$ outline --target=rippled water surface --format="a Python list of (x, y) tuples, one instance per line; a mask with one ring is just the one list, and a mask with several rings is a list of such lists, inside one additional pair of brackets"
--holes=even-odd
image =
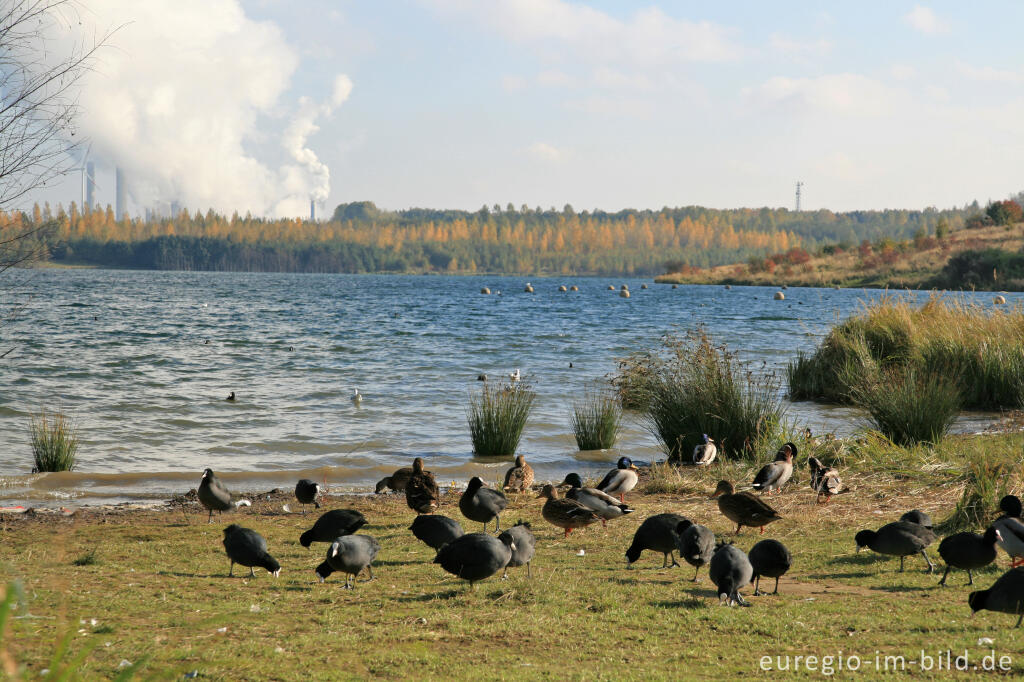
[[(0, 327), (0, 365), (0, 493), (4, 504), (82, 502), (163, 497), (195, 486), (204, 467), (212, 467), (235, 488), (290, 486), (302, 473), (341, 488), (363, 488), (419, 454), (443, 480), (463, 480), (476, 473), (495, 481), (509, 464), (473, 459), (466, 421), (468, 399), (481, 372), (497, 379), (518, 367), (540, 396), (520, 449), (543, 478), (559, 477), (569, 470), (591, 473), (607, 468), (621, 452), (643, 461), (661, 457), (657, 444), (636, 417), (627, 415), (617, 451), (578, 453), (568, 424), (571, 404), (588, 386), (614, 372), (616, 358), (655, 344), (662, 333), (702, 325), (746, 358), (780, 371), (798, 350), (810, 350), (832, 324), (883, 292), (858, 290), (788, 289), (785, 301), (772, 301), (773, 289), (753, 287), (671, 287), (628, 278), (533, 278), (534, 294), (523, 293), (526, 278), (315, 275), (48, 270), (33, 275), (34, 298), (14, 323)], [(79, 464), (74, 473), (30, 476), (29, 415), (43, 407), (59, 407), (75, 419), (81, 438)], [(860, 422), (852, 410), (798, 402), (788, 415), (813, 429), (850, 433)], [(976, 428), (985, 415), (967, 415), (959, 428)], [(365, 398), (358, 408), (349, 398), (356, 387)], [(630, 299), (607, 288), (628, 284)], [(579, 292), (557, 292), (560, 284), (578, 284)], [(480, 295), (483, 285), (500, 294)], [(223, 400), (235, 390), (237, 402)]]

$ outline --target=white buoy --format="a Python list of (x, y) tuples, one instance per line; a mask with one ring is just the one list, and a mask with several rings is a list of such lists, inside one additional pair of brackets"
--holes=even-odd
[(997, 305), (1001, 305), (1006, 303), (1006, 301), (1005, 297), (1001, 295), (998, 295), (993, 298), (993, 303)]
[(577, 285), (573, 285), (570, 287), (570, 291), (578, 291), (579, 289)]
[(524, 291), (526, 293), (534, 293), (534, 289), (529, 283), (525, 286)]
[(488, 295), (491, 293), (490, 289), (486, 287), (482, 287), (480, 291), (481, 294)]
[(630, 298), (630, 293), (628, 289), (624, 289), (620, 291), (620, 297), (625, 298)]
[(564, 285), (560, 285), (558, 289), (559, 292), (565, 292), (567, 291), (567, 287)]
[(777, 291), (774, 295), (774, 300), (785, 300), (785, 296), (783, 292), (781, 291)]

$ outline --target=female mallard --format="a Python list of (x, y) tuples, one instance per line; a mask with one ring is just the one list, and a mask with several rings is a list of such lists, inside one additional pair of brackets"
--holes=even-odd
[(439, 506), (439, 489), (432, 473), (424, 470), (422, 458), (416, 457), (413, 463), (413, 471), (406, 485), (405, 491), (408, 506), (418, 513), (430, 513)]
[(773, 490), (779, 490), (793, 475), (793, 458), (797, 453), (797, 446), (791, 442), (786, 442), (777, 453), (774, 461), (764, 466), (757, 474), (752, 484), (753, 488), (762, 491), (767, 491), (770, 495)]
[(781, 518), (778, 512), (754, 495), (747, 492), (736, 493), (732, 483), (723, 480), (718, 483), (715, 491), (711, 497), (718, 497), (718, 505), (721, 513), (737, 525), (736, 533), (739, 534), (742, 526), (759, 527), (763, 535), (765, 525)]
[(390, 488), (392, 490), (398, 492), (404, 492), (409, 480), (413, 473), (412, 467), (403, 467), (396, 470), (393, 474), (378, 481), (375, 487), (375, 493), (379, 494)]
[(554, 486), (546, 484), (538, 498), (547, 498), (542, 509), (542, 515), (544, 519), (553, 525), (565, 529), (564, 537), (568, 537), (572, 529), (584, 527), (599, 520), (599, 516), (592, 510), (574, 500), (562, 498), (560, 499)]
[(704, 465), (709, 465), (715, 460), (717, 453), (717, 448), (713, 440), (707, 434), (703, 434), (703, 442), (695, 446), (692, 459), (694, 464), (699, 466)]
[(635, 487), (639, 479), (638, 470), (633, 464), (630, 458), (621, 456), (617, 463), (617, 468), (608, 472), (598, 485), (597, 489), (606, 493), (619, 496), (620, 502), (624, 503), (624, 495)]
[(838, 494), (841, 489), (841, 480), (838, 471), (833, 467), (824, 466), (816, 457), (808, 457), (808, 463), (810, 470), (810, 486), (817, 494), (817, 502), (821, 502), (821, 496), (825, 495), (825, 503), (828, 503), (832, 495)]
[(529, 490), (534, 481), (534, 470), (527, 464), (523, 455), (518, 455), (515, 459), (515, 466), (507, 470), (503, 487), (504, 490), (512, 492), (523, 492)]

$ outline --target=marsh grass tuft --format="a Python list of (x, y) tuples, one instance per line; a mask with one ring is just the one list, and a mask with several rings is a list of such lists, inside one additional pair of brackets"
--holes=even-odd
[(666, 336), (661, 351), (650, 351), (633, 356), (638, 361), (626, 366), (634, 375), (627, 381), (620, 381), (617, 385), (629, 385), (634, 394), (643, 396), (645, 405), (644, 418), (649, 428), (662, 444), (671, 463), (688, 462), (694, 447), (702, 441), (702, 435), (707, 434), (715, 440), (721, 457), (750, 459), (761, 453), (781, 432), (785, 411), (779, 396), (779, 381), (774, 373), (755, 373), (724, 347), (715, 345), (705, 331), (697, 330), (680, 337)]
[(790, 397), (796, 400), (813, 399), (841, 403), (854, 403), (852, 392), (856, 384), (876, 373), (896, 369), (913, 370), (918, 376), (942, 374), (958, 385), (964, 407), (982, 409), (1019, 408), (1024, 406), (1024, 310), (1019, 305), (1003, 309), (934, 297), (918, 308), (909, 301), (888, 297), (869, 305), (832, 329), (812, 355), (799, 354), (787, 369)]
[(97, 563), (96, 556), (96, 550), (94, 547), (93, 549), (72, 560), (72, 564), (76, 566), (89, 566)]
[(614, 446), (617, 439), (622, 414), (622, 410), (614, 393), (599, 390), (587, 392), (581, 400), (573, 404), (573, 411), (570, 418), (573, 432), (580, 451), (609, 449)]
[(955, 420), (961, 405), (961, 397), (959, 388), (954, 381), (933, 373), (921, 373), (914, 369), (897, 369), (882, 371), (878, 378), (863, 379), (851, 389), (851, 396), (856, 404), (868, 412), (872, 426), (897, 445), (913, 445), (917, 443), (937, 443), (945, 437)]
[(471, 394), (468, 418), (474, 454), (478, 456), (513, 456), (517, 450), (523, 431), (537, 396), (529, 385), (521, 382), (499, 383), (486, 382), (479, 393)]
[(49, 472), (70, 471), (74, 467), (79, 443), (76, 429), (61, 411), (48, 412), (44, 408), (39, 414), (31, 416), (30, 429), (31, 444), (34, 456), (35, 468), (37, 472)]
[(964, 489), (952, 514), (940, 524), (938, 530), (944, 533), (950, 533), (967, 530), (975, 530), (987, 527), (998, 510), (998, 503), (1004, 495), (1018, 492), (1022, 462), (1020, 458), (1007, 454), (994, 456), (990, 453), (977, 453), (970, 457), (966, 465)]

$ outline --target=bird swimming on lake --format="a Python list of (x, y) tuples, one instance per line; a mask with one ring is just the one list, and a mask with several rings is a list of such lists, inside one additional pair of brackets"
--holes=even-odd
[(524, 492), (530, 489), (534, 481), (534, 471), (526, 461), (523, 455), (517, 455), (515, 459), (515, 466), (509, 468), (506, 472), (503, 489), (512, 492)]
[(617, 518), (635, 511), (625, 504), (620, 502), (614, 497), (602, 491), (588, 487), (583, 487), (581, 477), (575, 473), (569, 473), (558, 487), (566, 485), (571, 487), (566, 493), (565, 497), (576, 501), (595, 512), (601, 517), (602, 526), (606, 526), (606, 521)]
[(759, 581), (762, 576), (776, 579), (775, 588), (772, 594), (778, 594), (778, 588), (779, 578), (787, 572), (792, 564), (792, 557), (790, 552), (779, 540), (765, 539), (755, 544), (747, 554), (753, 569), (755, 580), (755, 588), (754, 595), (766, 594), (759, 591)]
[(319, 484), (309, 479), (300, 479), (297, 483), (295, 489), (295, 496), (302, 506), (302, 514), (305, 515), (305, 506), (312, 503), (317, 510), (321, 507), (317, 499), (321, 493), (321, 488)]
[(496, 521), (496, 530), (500, 530), (500, 514), (508, 504), (506, 497), (503, 493), (485, 486), (483, 481), (479, 477), (474, 476), (470, 480), (459, 501), (459, 507), (464, 516), (470, 520), (484, 523), (484, 531), (492, 518)]
[(713, 440), (706, 434), (702, 434), (703, 442), (694, 447), (692, 459), (694, 464), (699, 466), (704, 465), (709, 465), (715, 460), (717, 453), (717, 448)]
[(225, 401), (234, 402), (236, 401), (236, 396), (234, 391), (231, 391), (229, 395), (225, 400)]
[(340, 536), (353, 534), (368, 522), (362, 513), (353, 509), (336, 509), (328, 511), (321, 515), (310, 529), (302, 533), (299, 539), (300, 545), (308, 549), (312, 542), (331, 542)]
[(838, 494), (841, 489), (841, 480), (838, 471), (833, 467), (825, 467), (816, 457), (808, 457), (808, 463), (811, 475), (810, 478), (810, 486), (817, 494), (816, 502), (820, 503), (822, 495), (825, 495), (825, 503), (828, 503), (832, 495)]
[(970, 532), (961, 532), (944, 538), (939, 545), (938, 550), (939, 554), (946, 563), (946, 568), (939, 585), (945, 586), (947, 577), (953, 567), (968, 571), (969, 585), (973, 585), (973, 579), (972, 570), (984, 567), (996, 560), (996, 544), (1000, 538), (1000, 532), (993, 526), (989, 526), (983, 536)]
[(347, 575), (343, 589), (353, 589), (356, 577), (364, 570), (368, 570), (370, 582), (374, 579), (371, 565), (380, 548), (378, 541), (370, 535), (349, 535), (336, 538), (328, 549), (325, 561), (314, 570), (322, 583), (334, 571), (343, 572)]
[(231, 494), (215, 475), (211, 468), (206, 468), (197, 490), (199, 500), (203, 507), (209, 510), (208, 523), (212, 523), (212, 512), (215, 510), (219, 512), (236, 509), (241, 506), (251, 506), (251, 502), (244, 499), (233, 501)]
[(906, 521), (897, 521), (883, 526), (878, 531), (862, 530), (856, 534), (855, 541), (858, 553), (865, 546), (880, 554), (900, 557), (900, 572), (904, 572), (904, 561), (906, 556), (919, 553), (924, 557), (928, 565), (928, 573), (932, 573), (935, 569), (925, 550), (936, 538), (935, 533), (924, 526)]
[(413, 473), (413, 467), (403, 467), (398, 469), (392, 474), (382, 479), (376, 483), (375, 489), (375, 493), (380, 494), (389, 488), (394, 491), (399, 492), (404, 492), (409, 481)]
[(362, 400), (362, 396), (359, 392), (359, 388), (355, 388), (352, 396), (351, 397), (351, 401), (357, 406), (361, 404)]
[(231, 524), (224, 529), (223, 545), (231, 563), (229, 570), (229, 577), (233, 577), (233, 565), (237, 563), (250, 568), (250, 577), (254, 577), (254, 567), (259, 566), (264, 568), (276, 578), (279, 574), (281, 569), (280, 563), (268, 553), (265, 539), (257, 532), (240, 526), (236, 524)]
[(1019, 617), (1015, 627), (1019, 628), (1024, 617), (1024, 567), (1012, 568), (1001, 576), (989, 589), (971, 592), (968, 597), (968, 602), (973, 614), (981, 609), (1018, 615)]
[(768, 491), (769, 496), (773, 490), (779, 490), (793, 475), (793, 458), (797, 453), (797, 446), (791, 442), (787, 442), (779, 449), (774, 461), (764, 466), (755, 477), (752, 485), (755, 490)]
[(511, 381), (516, 382), (520, 381), (521, 378), (520, 369), (516, 368), (513, 372), (509, 374)]
[(564, 538), (567, 538), (573, 529), (585, 527), (599, 520), (599, 516), (593, 511), (575, 500), (558, 497), (558, 491), (554, 486), (546, 484), (537, 498), (547, 498), (541, 510), (543, 518), (551, 524), (564, 530)]
[(599, 483), (596, 488), (611, 495), (618, 495), (621, 503), (625, 502), (624, 495), (636, 486), (639, 479), (638, 470), (633, 464), (631, 458), (623, 456), (619, 458), (616, 469), (610, 470)]
[(739, 593), (739, 589), (751, 583), (753, 576), (753, 568), (747, 555), (732, 544), (720, 543), (716, 549), (710, 563), (709, 572), (710, 579), (716, 586), (719, 597), (720, 603), (724, 602), (731, 606), (735, 603), (745, 606), (750, 606)]
[(737, 525), (736, 533), (739, 534), (742, 526), (759, 527), (763, 535), (765, 525), (781, 518), (777, 511), (756, 496), (746, 491), (737, 493), (731, 482), (720, 480), (715, 491), (710, 497), (717, 498), (720, 512)]
[(475, 582), (489, 577), (508, 564), (515, 549), (514, 541), (511, 535), (504, 533), (498, 538), (486, 533), (470, 533), (462, 536), (444, 545), (438, 552), (432, 563), (440, 564), (445, 571), (468, 581), (471, 589)]
[(692, 582), (696, 582), (700, 567), (709, 563), (713, 555), (715, 547), (715, 537), (713, 532), (705, 526), (692, 523), (689, 519), (685, 519), (676, 526), (676, 533), (678, 537), (677, 546), (681, 556), (685, 561), (696, 569)]
[(430, 471), (424, 470), (422, 458), (416, 457), (413, 463), (413, 471), (406, 484), (405, 489), (407, 504), (410, 508), (418, 513), (430, 513), (439, 506), (439, 488), (433, 475)]
[(507, 568), (526, 565), (528, 578), (532, 577), (531, 568), (531, 562), (535, 552), (535, 537), (530, 529), (530, 524), (519, 519), (516, 524), (499, 535), (499, 539), (512, 548), (511, 557), (504, 570), (502, 578), (507, 578)]
[(673, 553), (678, 549), (679, 539), (678, 529), (682, 523), (690, 521), (683, 515), (672, 513), (662, 513), (646, 518), (635, 532), (631, 544), (625, 553), (628, 568), (638, 560), (644, 550), (650, 550), (663, 553), (664, 558), (662, 568), (667, 568), (671, 557), (671, 566), (679, 566)]

